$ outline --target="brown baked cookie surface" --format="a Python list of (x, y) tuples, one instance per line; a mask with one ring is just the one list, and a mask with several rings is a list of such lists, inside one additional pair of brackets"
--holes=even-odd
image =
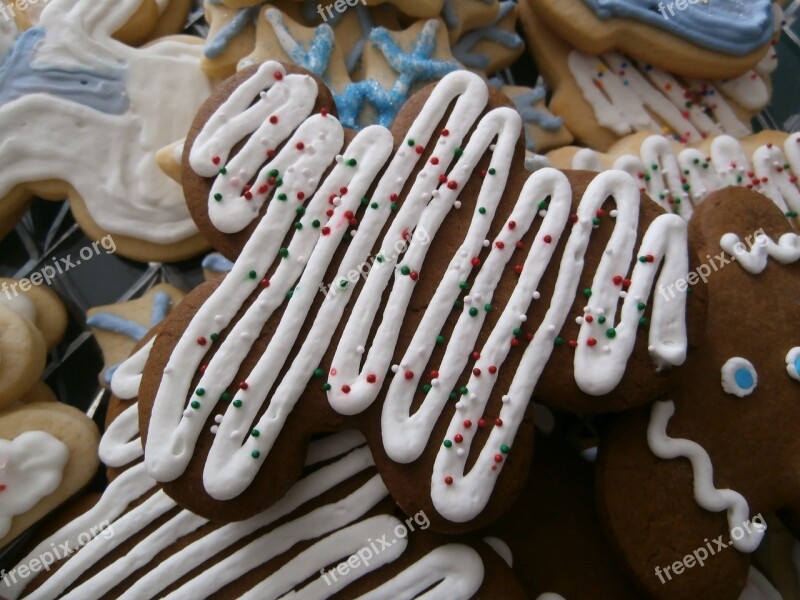
[(750, 557), (764, 535), (764, 514), (796, 503), (800, 490), (793, 462), (799, 449), (795, 427), (798, 417), (797, 393), (800, 326), (800, 245), (791, 225), (768, 198), (744, 189), (730, 188), (712, 194), (697, 209), (690, 224), (690, 241), (698, 264), (691, 302), (704, 308), (705, 317), (690, 321), (691, 346), (685, 366), (674, 376), (669, 395), (649, 409), (624, 416), (601, 441), (598, 477), (600, 514), (626, 567), (648, 594), (660, 598), (738, 598), (747, 577)]
[[(234, 520), (250, 516), (280, 498), (299, 475), (306, 444), (314, 433), (356, 426), (364, 432), (395, 501), (410, 515), (424, 509), (436, 530), (461, 531), (483, 526), (503, 513), (522, 488), (528, 470), (533, 436), (530, 397), (542, 382), (543, 402), (580, 404), (596, 411), (618, 410), (653, 400), (654, 368), (680, 364), (685, 348), (683, 295), (667, 305), (654, 300), (650, 328), (648, 302), (656, 283), (686, 272), (685, 223), (641, 198), (637, 183), (625, 173), (564, 173), (548, 168), (529, 177), (525, 171), (521, 119), (504, 98), (471, 73), (456, 72), (412, 98), (400, 112), (392, 132), (375, 125), (352, 135), (326, 110), (315, 113), (317, 80), (264, 62), (224, 98), (215, 97), (196, 123), (197, 134), (185, 149), (185, 167), (206, 180), (202, 186), (186, 188), (190, 204), (205, 202), (209, 222), (224, 235), (247, 237), (232, 272), (191, 292), (158, 334), (142, 381), (140, 414), (148, 470), (180, 504), (200, 514)], [(539, 379), (551, 356), (567, 357), (552, 373)], [(550, 383), (566, 375), (578, 388)]]

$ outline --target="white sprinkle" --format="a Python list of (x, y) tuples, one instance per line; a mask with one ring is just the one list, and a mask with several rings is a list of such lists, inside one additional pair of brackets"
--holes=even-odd
[(524, 323), (525, 322), (527, 321), (527, 315), (523, 314), (519, 316), (519, 320)]
[(306, 260), (304, 256), (300, 256), (296, 259), (297, 263), (303, 264), (305, 261)]
[(308, 180), (308, 183), (310, 187), (315, 188), (317, 184), (318, 180), (316, 178), (312, 178)]
[(535, 291), (532, 296), (534, 300), (536, 300), (540, 299), (541, 295), (540, 292), (536, 291)]
[(618, 214), (618, 210), (616, 209), (612, 209), (609, 213), (610, 217), (612, 218), (616, 218)]
[(432, 387), (437, 387), (439, 384), (440, 383), (438, 378), (434, 378), (436, 379), (432, 379), (431, 383)]
[(459, 456), (464, 456), (466, 452), (464, 448), (459, 448), (456, 450), (456, 454)]
[(612, 256), (614, 253), (613, 249), (612, 248), (608, 248), (605, 250), (605, 254), (608, 256)]
[(584, 306), (583, 310), (584, 314), (589, 313), (591, 313), (591, 308), (587, 305), (588, 306)]
[(233, 187), (239, 187), (240, 185), (240, 180), (236, 177), (232, 177), (229, 181), (230, 186)]
[(173, 372), (171, 367), (167, 367), (163, 369), (163, 374), (166, 375), (171, 375), (172, 373)]
[(217, 415), (215, 415), (214, 420), (217, 424), (220, 424), (223, 420), (223, 415), (219, 414)]
[(418, 176), (419, 179), (424, 179), (427, 177), (427, 173), (424, 171), (423, 171), (419, 173)]
[(404, 185), (405, 181), (402, 177), (398, 177), (396, 180), (397, 183), (402, 185), (403, 183)]
[(508, 395), (503, 395), (501, 399), (503, 403), (508, 403), (511, 401), (511, 397)]
[(469, 399), (474, 401), (475, 400), (477, 399), (477, 394), (471, 392), (470, 394), (469, 392)]
[(468, 295), (463, 297), (463, 302), (466, 304), (471, 304), (472, 302), (472, 298)]
[(365, 350), (364, 346), (359, 346), (355, 349), (358, 354), (362, 354), (366, 351)]
[(467, 249), (462, 249), (458, 252), (460, 256), (465, 258), (466, 257), (470, 254), (469, 253)]
[(556, 327), (553, 325), (549, 325), (547, 329), (549, 331), (547, 332), (553, 333), (556, 331)]
[(489, 247), (491, 244), (490, 240), (487, 239), (483, 241), (483, 247)]
[(301, 174), (304, 178), (308, 178), (311, 173), (310, 169), (309, 168), (305, 168), (301, 171)]
[(547, 212), (546, 210), (540, 210), (538, 213), (539, 216), (543, 218), (546, 216)]
[(628, 294), (624, 291), (620, 291), (619, 296), (621, 298), (626, 298)]
[(333, 205), (338, 207), (339, 206), (341, 205), (341, 201), (342, 202), (340, 197), (335, 197), (332, 201)]
[(492, 144), (491, 146), (490, 144), (489, 150), (492, 152), (494, 152), (496, 148), (496, 144)]
[(608, 345), (607, 345), (603, 347), (603, 350), (607, 353), (611, 352), (611, 347)]
[(581, 325), (585, 324), (584, 323), (584, 319), (581, 317), (577, 317), (575, 320), (576, 324)]
[(454, 208), (456, 209), (460, 209), (462, 206), (462, 202), (459, 200), (458, 200), (454, 202)]
[(210, 431), (212, 435), (216, 435), (217, 434), (219, 429), (218, 426), (214, 425), (215, 426), (211, 426)]
[(399, 366), (397, 365), (392, 365), (391, 369), (393, 373), (397, 373), (399, 370)]
[(480, 302), (480, 301), (482, 297), (480, 293), (479, 292), (475, 292), (472, 296), (473, 300), (476, 302)]
[(269, 142), (269, 141), (266, 137), (262, 137), (260, 140), (260, 144), (263, 146), (267, 146)]
[(465, 408), (465, 406), (463, 402), (462, 401), (458, 401), (457, 403), (456, 401), (455, 407), (457, 410), (461, 410)]
[(431, 192), (431, 196), (434, 198), (439, 198), (441, 195), (439, 191), (440, 190), (433, 190), (435, 191)]
[(291, 166), (287, 168), (287, 173), (294, 173), (295, 169), (294, 166)]
[(185, 418), (189, 418), (192, 416), (193, 412), (190, 408), (186, 408), (183, 413), (183, 415)]

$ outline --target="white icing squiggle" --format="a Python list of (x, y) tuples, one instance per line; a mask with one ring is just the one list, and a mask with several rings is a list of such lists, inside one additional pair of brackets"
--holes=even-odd
[(670, 438), (666, 432), (667, 424), (674, 413), (675, 407), (673, 401), (657, 402), (653, 405), (647, 437), (650, 449), (658, 457), (665, 460), (670, 460), (681, 457), (686, 458), (691, 462), (694, 478), (694, 496), (699, 505), (706, 510), (714, 512), (726, 511), (730, 529), (738, 528), (744, 533), (740, 540), (732, 539), (732, 543), (737, 550), (744, 553), (751, 553), (757, 549), (765, 533), (765, 527), (749, 520), (749, 507), (745, 498), (736, 491), (729, 489), (718, 489), (714, 487), (712, 462), (707, 452), (697, 443), (687, 439)]
[(800, 260), (800, 236), (794, 233), (784, 233), (776, 243), (764, 234), (758, 234), (754, 243), (750, 249), (741, 240), (738, 235), (731, 233), (724, 234), (720, 241), (721, 248), (735, 257), (744, 270), (755, 275), (762, 273), (766, 268), (770, 257), (782, 264), (789, 264)]

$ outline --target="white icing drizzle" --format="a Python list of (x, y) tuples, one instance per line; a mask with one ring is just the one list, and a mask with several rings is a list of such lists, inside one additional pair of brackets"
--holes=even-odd
[(30, 431), (21, 433), (12, 441), (0, 439), (0, 517), (0, 538), (4, 537), (11, 529), (13, 518), (23, 514), (35, 507), (41, 500), (56, 491), (61, 484), (64, 470), (69, 459), (69, 448), (60, 440), (45, 431)]
[[(310, 330), (282, 380), (276, 379), (295, 344), (349, 219), (342, 212), (355, 210), (392, 152), (392, 140), (384, 128), (372, 127), (361, 131), (309, 202), (300, 232), (295, 233), (268, 286), (234, 326), (231, 321), (278, 255), (278, 247), (296, 212), (273, 199), (231, 272), (193, 318), (168, 361), (150, 420), (145, 460), (151, 475), (164, 482), (181, 476), (206, 421), (252, 347), (254, 335), (285, 300), (286, 290), (295, 287), (276, 331), (215, 428), (216, 435), (205, 464), (204, 487), (212, 497), (224, 501), (240, 494), (250, 485), (328, 347), (355, 285), (337, 285), (366, 262), (392, 211), (385, 200), (400, 194), (424, 149), (434, 142), (436, 151), (417, 176), (381, 242), (380, 261), (374, 262), (346, 323), (328, 374), (330, 404), (343, 415), (360, 413), (374, 401), (387, 378), (400, 327), (415, 286), (413, 274), (421, 269), (430, 244), (451, 210), (459, 208), (458, 192), (488, 150), (493, 156), (478, 197), (476, 211), (461, 248), (430, 303), (401, 368), (419, 372), (429, 360), (435, 339), (473, 267), (468, 259), (480, 253), (504, 190), (521, 127), (520, 115), (508, 108), (493, 109), (474, 127), (489, 98), (484, 82), (463, 70), (446, 76), (434, 89), (374, 189), (377, 208), (367, 210), (330, 286), (336, 290), (323, 301)], [(434, 468), (432, 494), (438, 510), (448, 519), (464, 522), (481, 512), (494, 487), (498, 449), (511, 445), (530, 396), (570, 310), (583, 265), (583, 260), (564, 258), (558, 289), (547, 317), (517, 373), (500, 416), (504, 424), (493, 431), (474, 472), (447, 490), (443, 481), (463, 468), (465, 457), (442, 452)], [(564, 174), (545, 168), (531, 176), (510, 219), (516, 225), (502, 230), (477, 277), (470, 296), (488, 304), (510, 255), (509, 250), (527, 233), (542, 198), (555, 193), (543, 225), (553, 240), (537, 239), (516, 289), (477, 366), (501, 368), (509, 350), (508, 333), (520, 325), (569, 216), (572, 192)], [(624, 303), (619, 336), (598, 348), (577, 351), (576, 380), (586, 393), (605, 394), (618, 384), (631, 350), (640, 315), (630, 324), (626, 316), (648, 297), (655, 272), (664, 256), (667, 277), (686, 272), (685, 224), (676, 217), (660, 217), (644, 240), (651, 262), (635, 265), (632, 299)], [(417, 381), (397, 376), (389, 385), (382, 430), (387, 453), (396, 461), (411, 462), (423, 451), (453, 383), (466, 364), (463, 348), (473, 346), (483, 322), (465, 309), (446, 350), (440, 372), (445, 374), (413, 417), (408, 414)], [(260, 104), (295, 95), (278, 89), (301, 84), (302, 78), (275, 75), (280, 66), (267, 63), (212, 115), (191, 153), (193, 167), (202, 174), (213, 175), (239, 140), (262, 125), (269, 111)], [(581, 206), (567, 256), (583, 257), (592, 227), (592, 218), (609, 195), (619, 195), (618, 225), (601, 270), (627, 274), (637, 230), (639, 197), (636, 183), (620, 172), (597, 177)], [(650, 350), (659, 366), (681, 363), (683, 299), (666, 305), (655, 304)], [(224, 182), (237, 171), (232, 168), (216, 180), (209, 202), (230, 207), (235, 216), (220, 225), (229, 231), (258, 216), (246, 206), (239, 187), (227, 197)], [(451, 429), (472, 417), (477, 423), (492, 391), (491, 377), (473, 377), (469, 405), (465, 399)], [(229, 334), (207, 366), (195, 391), (188, 386), (207, 351), (201, 341), (230, 327)], [(595, 283), (601, 291), (592, 307), (609, 312), (613, 324), (619, 292), (609, 278)], [(339, 201), (326, 226), (337, 235), (321, 235), (307, 224), (310, 214), (321, 220), (330, 197)], [(241, 183), (257, 173), (258, 153), (249, 151), (256, 134), (244, 145)], [(341, 130), (333, 117), (311, 116), (297, 130), (309, 122)], [(316, 160), (315, 185), (338, 147)], [(394, 248), (410, 231), (414, 233), (402, 259)], [(452, 103), (452, 111), (437, 141), (432, 142), (436, 128)], [(282, 186), (291, 198), (295, 183), (288, 167)], [(377, 335), (366, 352), (368, 334), (379, 317)], [(295, 149), (296, 133), (274, 160)], [(391, 281), (392, 286), (384, 312), (378, 317), (381, 301)], [(581, 341), (590, 344), (591, 325), (581, 329)], [(250, 104), (266, 85), (272, 86), (252, 108)], [(304, 267), (290, 259), (298, 254), (308, 258)], [(266, 412), (252, 425), (270, 395)], [(463, 151), (456, 151), (474, 128)], [(185, 400), (193, 390), (195, 394), (188, 409)], [(453, 487), (477, 491), (456, 494)]]
[(694, 478), (694, 496), (699, 505), (706, 510), (713, 512), (726, 511), (730, 530), (738, 527), (745, 534), (738, 540), (732, 539), (733, 546), (742, 553), (750, 553), (757, 549), (765, 532), (765, 528), (749, 520), (749, 507), (745, 498), (736, 491), (729, 489), (718, 489), (714, 487), (712, 462), (707, 452), (698, 444), (692, 440), (669, 437), (666, 431), (668, 423), (674, 413), (675, 407), (672, 401), (660, 401), (653, 404), (647, 437), (650, 450), (658, 457), (665, 460), (670, 460), (681, 457), (686, 458), (691, 462)]
[(144, 453), (142, 446), (142, 441), (139, 435), (139, 422), (138, 403), (134, 403), (119, 415), (108, 427), (100, 442), (99, 449), (99, 456), (102, 462), (111, 468), (121, 468), (142, 457)]
[[(244, 405), (227, 409), (206, 464), (204, 480), (208, 493), (223, 500), (237, 495), (249, 485), (320, 360), (343, 313), (351, 288), (326, 298), (306, 342), (274, 392), (267, 411), (255, 427), (262, 434), (242, 445), (249, 427), (272, 388), (275, 377), (294, 342), (335, 251), (349, 223), (344, 213), (356, 210), (361, 197), (366, 193), (392, 151), (392, 138), (384, 128), (371, 127), (361, 131), (348, 147), (348, 158), (337, 165), (310, 202), (303, 220), (305, 226), (288, 247), (289, 255), (310, 256), (304, 271), (290, 260), (282, 262), (268, 287), (236, 326), (208, 366), (199, 385), (211, 398), (218, 398), (236, 374), (240, 362), (249, 351), (252, 341), (242, 338), (241, 333), (259, 331), (303, 271), (277, 332), (247, 380), (250, 390), (237, 393)], [(224, 329), (277, 256), (279, 244), (295, 212), (292, 207), (283, 223), (269, 211), (280, 211), (283, 203), (273, 200), (231, 273), (196, 315), (173, 353), (155, 403), (148, 439), (146, 459), (150, 472), (158, 479), (171, 480), (180, 475), (190, 459), (192, 448), (213, 404), (182, 417), (190, 379), (206, 351), (195, 342), (199, 336)], [(456, 72), (448, 76), (436, 87), (409, 131), (408, 138), (426, 146), (450, 103), (456, 99), (448, 124), (450, 132), (446, 148), (456, 148), (484, 107), (489, 94), (481, 79), (466, 72)], [(363, 264), (391, 212), (387, 197), (399, 193), (420, 157), (412, 148), (400, 148), (379, 180), (372, 197), (381, 200), (379, 209), (367, 211), (343, 259), (340, 272), (344, 274)], [(427, 163), (394, 222), (419, 212), (437, 186), (438, 169)], [(327, 224), (332, 234), (320, 237), (310, 225), (312, 217), (325, 222), (329, 196), (339, 194), (344, 186), (348, 188)], [(333, 157), (317, 156), (316, 177), (320, 177)], [(261, 452), (261, 460), (251, 458), (254, 448)], [(249, 279), (249, 271), (256, 270), (257, 278)], [(351, 158), (356, 159), (357, 166), (346, 165)], [(401, 230), (397, 230), (393, 243), (401, 238)], [(260, 73), (269, 73), (270, 67), (261, 67)], [(294, 82), (286, 76), (280, 85)], [(339, 125), (331, 116), (325, 120)], [(227, 103), (219, 110), (228, 111)]]
[[(160, 597), (165, 589), (202, 565), (209, 566), (166, 598), (206, 597), (305, 540), (319, 540), (266, 578), (244, 597), (278, 598), (325, 567), (354, 553), (385, 534), (390, 540), (402, 522), (386, 514), (363, 520), (363, 515), (389, 494), (377, 474), (349, 495), (271, 529), (225, 559), (214, 561), (217, 554), (256, 532), (288, 516), (329, 489), (373, 466), (371, 454), (359, 432), (345, 432), (311, 443), (307, 465), (330, 462), (301, 479), (278, 503), (247, 521), (229, 523), (211, 531), (155, 565), (155, 558), (182, 538), (210, 523), (184, 509), (156, 529), (151, 524), (177, 506), (160, 490), (130, 511), (131, 504), (151, 491), (156, 485), (140, 463), (113, 480), (97, 505), (39, 544), (20, 564), (26, 564), (56, 544), (68, 542), (71, 549), (77, 549), (80, 536), (107, 521), (110, 535), (98, 535), (81, 548), (54, 574), (27, 598), (43, 600), (59, 597), (84, 600), (104, 598), (121, 581), (143, 568), (149, 568), (119, 598), (130, 599)], [(409, 577), (400, 576), (371, 593), (383, 597), (390, 592), (393, 598), (413, 597), (419, 581), (441, 582), (430, 597), (471, 598), (482, 585), (483, 564), (473, 549), (451, 544), (435, 550), (407, 569)], [(329, 597), (357, 579), (395, 560), (405, 552), (407, 541), (402, 537), (364, 566), (329, 587), (321, 577), (297, 592), (297, 597)], [(138, 543), (127, 547), (123, 557), (119, 558), (62, 597), (62, 593), (109, 553), (149, 526), (152, 531)], [(4, 594), (12, 600), (20, 597), (29, 581), (21, 577)]]
[(483, 541), (493, 549), (504, 561), (509, 567), (513, 567), (513, 554), (508, 544), (499, 538), (492, 536), (483, 537)]
[(122, 400), (134, 400), (138, 395), (143, 372), (153, 346), (155, 338), (149, 341), (119, 366), (114, 373), (111, 382), (111, 389), (113, 394), (118, 398)]
[[(769, 144), (758, 147), (750, 160), (740, 142), (730, 135), (719, 135), (712, 140), (708, 157), (695, 148), (687, 148), (676, 154), (673, 144), (664, 136), (654, 135), (643, 140), (640, 147), (640, 156), (622, 155), (615, 160), (613, 168), (624, 170), (642, 182), (642, 190), (667, 211), (676, 212), (689, 221), (695, 207), (711, 193), (728, 186), (746, 186), (768, 197), (787, 215), (800, 212), (800, 185), (795, 174), (800, 172), (800, 133), (787, 136), (782, 149), (779, 145)], [(592, 170), (599, 172), (603, 170), (601, 154), (589, 149), (582, 149), (574, 155), (571, 168)]]
[(733, 256), (742, 268), (749, 273), (756, 275), (762, 273), (766, 268), (770, 257), (781, 264), (789, 264), (800, 260), (800, 236), (794, 233), (786, 233), (782, 235), (776, 244), (769, 236), (761, 233), (757, 234), (755, 241), (750, 248), (734, 233), (728, 233), (723, 235), (720, 241), (721, 248)]
[(747, 581), (738, 600), (783, 600), (783, 596), (780, 593), (764, 575), (753, 566), (751, 564)]
[[(710, 81), (689, 81), (684, 85), (667, 72), (650, 66), (639, 67), (624, 55), (614, 52), (595, 57), (573, 50), (568, 57), (568, 66), (585, 99), (593, 108), (598, 124), (613, 131), (620, 137), (638, 131), (660, 131), (666, 126), (686, 143), (701, 141), (704, 136), (728, 133), (737, 137), (748, 135), (751, 131), (747, 124), (741, 122), (725, 99)], [(729, 81), (721, 86), (732, 99), (745, 105), (763, 107), (770, 96), (763, 78), (752, 72), (736, 80)], [(687, 109), (687, 97), (697, 98)], [(705, 111), (713, 107), (713, 118)]]

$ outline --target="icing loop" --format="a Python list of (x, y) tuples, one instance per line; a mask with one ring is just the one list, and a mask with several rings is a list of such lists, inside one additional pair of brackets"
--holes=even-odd
[(770, 257), (782, 264), (788, 264), (800, 260), (800, 236), (794, 233), (786, 233), (781, 236), (777, 243), (763, 233), (759, 233), (756, 237), (755, 242), (750, 248), (742, 242), (738, 235), (731, 233), (724, 234), (720, 241), (721, 248), (733, 256), (746, 272), (756, 275), (762, 273), (766, 268)]

